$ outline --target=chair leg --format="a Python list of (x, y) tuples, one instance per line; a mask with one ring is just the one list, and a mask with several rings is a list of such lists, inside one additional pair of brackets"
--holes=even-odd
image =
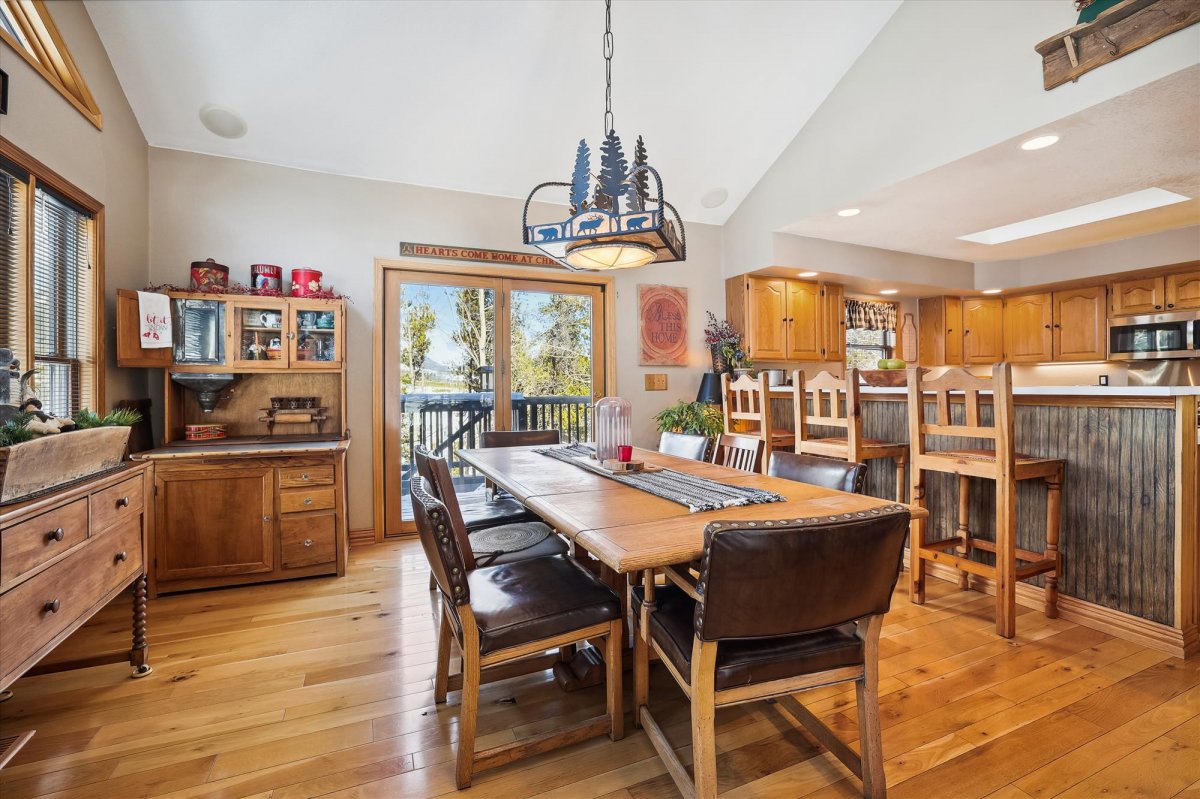
[(696, 638), (693, 645), (691, 692), (691, 711), (693, 758), (693, 767), (695, 799), (717, 799), (717, 773), (715, 737), (715, 670), (716, 642), (704, 642)]
[(1055, 562), (1054, 570), (1046, 574), (1045, 589), (1045, 615), (1049, 618), (1058, 618), (1058, 580), (1061, 564), (1061, 556), (1059, 550), (1061, 515), (1061, 491), (1063, 476), (1061, 467), (1053, 478), (1047, 478), (1047, 514), (1046, 527), (1047, 543), (1044, 555)]
[(449, 671), (452, 637), (452, 629), (449, 619), (449, 612), (443, 600), (439, 610), (440, 624), (437, 646), (437, 656), (434, 693), (435, 704), (441, 704), (446, 702), (448, 689)]
[(996, 522), (996, 631), (1001, 637), (1010, 638), (1015, 637), (1016, 615), (1015, 593), (1016, 589), (1016, 550), (1015, 484), (1012, 480), (997, 479)]
[(611, 622), (609, 632), (605, 639), (606, 691), (606, 703), (611, 722), (609, 737), (614, 741), (620, 741), (624, 736), (623, 666), (622, 655), (624, 641), (622, 620), (618, 618)]
[(456, 749), (456, 785), (460, 790), (471, 786), (474, 763), (481, 670), (478, 637), (473, 618), (469, 619), (463, 618), (462, 622), (463, 632), (463, 682)]
[(649, 696), (649, 646), (643, 635), (643, 629), (640, 625), (635, 631), (633, 655), (634, 687), (633, 714), (633, 723), (635, 728), (642, 728), (641, 713), (641, 707), (648, 706)]
[(429, 591), (433, 591), (437, 589), (437, 585), (435, 575), (431, 572), (429, 578)]
[[(972, 550), (971, 535), (969, 527), (970, 492), (970, 478), (966, 475), (959, 475), (958, 485), (959, 491), (958, 523), (957, 534), (962, 537), (964, 543), (960, 549), (961, 556), (965, 558), (969, 557)], [(959, 590), (967, 590), (969, 586), (969, 573), (965, 570), (960, 570), (959, 581)]]
[[(910, 601), (915, 604), (925, 604), (925, 565), (920, 556), (920, 551), (924, 544), (924, 520), (914, 519), (910, 524), (909, 556), (910, 560)], [(911, 503), (921, 508), (925, 507), (925, 496), (924, 473), (922, 469), (913, 466), (910, 471), (911, 483)]]
[(863, 793), (865, 799), (883, 799), (886, 795), (886, 782), (879, 714), (878, 673), (878, 632), (882, 619), (870, 622), (874, 625), (874, 635), (867, 634), (865, 642), (864, 675), (856, 683), (856, 691)]

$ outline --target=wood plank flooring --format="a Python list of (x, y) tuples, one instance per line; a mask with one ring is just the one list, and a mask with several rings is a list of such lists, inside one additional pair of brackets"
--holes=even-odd
[[(620, 743), (601, 738), (478, 775), (469, 792), (454, 789), (452, 744), (456, 736), (457, 694), (442, 708), (431, 703), (435, 637), (427, 570), (419, 544), (405, 541), (353, 550), (348, 576), (165, 597), (151, 603), (149, 632), (154, 675), (130, 681), (127, 666), (110, 665), (24, 678), (14, 686), (16, 697), (0, 706), (0, 735), (33, 726), (38, 735), (0, 775), (2, 799), (124, 799), (128, 797), (300, 799), (307, 797), (503, 797), (507, 799), (653, 799), (679, 796), (643, 732), (632, 728)], [(1023, 608), (1014, 642), (993, 634), (992, 599), (931, 578), (926, 606), (910, 605), (901, 580), (881, 641), (881, 704), (889, 795), (894, 798), (1035, 799), (1126, 796), (1200, 799), (1200, 660), (1186, 662)], [(854, 797), (859, 786), (843, 767), (775, 706), (757, 702), (717, 713), (720, 789), (726, 797)], [(544, 673), (484, 686), (480, 707), (481, 748), (603, 712), (603, 686), (567, 695)], [(669, 678), (656, 666), (652, 696), (656, 716), (685, 761), (690, 762), (687, 706)], [(128, 610), (123, 602), (107, 609), (65, 648), (75, 654), (126, 645)], [(853, 689), (831, 688), (800, 695), (813, 711), (856, 746)]]

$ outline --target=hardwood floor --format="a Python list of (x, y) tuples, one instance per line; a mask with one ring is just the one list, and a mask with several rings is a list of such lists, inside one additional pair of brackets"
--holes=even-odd
[[(644, 733), (631, 727), (621, 742), (598, 739), (478, 775), (470, 791), (455, 792), (452, 742), (456, 733), (457, 694), (444, 706), (433, 706), (432, 679), (436, 649), (427, 570), (419, 544), (406, 542), (353, 550), (348, 576), (163, 597), (150, 606), (151, 677), (134, 681), (120, 664), (24, 678), (14, 686), (16, 696), (0, 706), (0, 734), (33, 726), (38, 734), (0, 776), (2, 799), (123, 799), (127, 797), (462, 797), (647, 799), (679, 796)], [(1139, 796), (1200, 798), (1200, 661), (1185, 662), (1024, 608), (1014, 641), (994, 635), (993, 599), (930, 578), (924, 607), (909, 604), (902, 578), (881, 636), (881, 712), (889, 796), (1009, 799)], [(759, 703), (717, 711), (720, 790), (728, 797), (854, 797), (859, 785), (838, 762), (773, 706)], [(566, 695), (544, 673), (484, 686), (480, 700), (479, 745), (494, 745), (604, 711), (604, 686)], [(657, 667), (651, 698), (664, 732), (690, 764), (687, 709), (669, 677)], [(68, 653), (126, 646), (128, 608), (122, 600), (66, 646)], [(857, 739), (852, 689), (834, 687), (801, 696), (850, 743)]]

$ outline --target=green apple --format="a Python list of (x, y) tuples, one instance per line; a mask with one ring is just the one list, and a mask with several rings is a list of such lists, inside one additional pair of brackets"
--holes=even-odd
[(901, 359), (889, 359), (887, 362), (887, 369), (900, 370), (905, 369), (907, 365), (905, 361)]
[(877, 361), (877, 369), (884, 370), (889, 369), (890, 359), (881, 359)]

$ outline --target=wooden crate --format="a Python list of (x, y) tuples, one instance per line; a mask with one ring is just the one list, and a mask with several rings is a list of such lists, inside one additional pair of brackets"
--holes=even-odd
[(0, 503), (7, 503), (118, 467), (121, 463), (127, 449), (131, 428), (122, 426), (94, 428), (50, 435), (10, 447), (0, 448)]

